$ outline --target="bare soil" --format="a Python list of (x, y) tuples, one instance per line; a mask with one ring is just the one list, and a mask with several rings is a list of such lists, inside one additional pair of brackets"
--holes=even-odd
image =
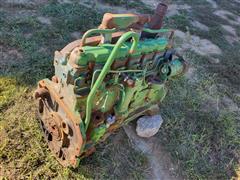
[(179, 180), (184, 179), (179, 173), (177, 165), (172, 162), (170, 155), (164, 148), (160, 143), (157, 137), (146, 138), (142, 138), (137, 135), (135, 129), (135, 127), (132, 123), (131, 125), (127, 125), (123, 127), (128, 137), (131, 141), (134, 148), (139, 151), (143, 153), (147, 158), (151, 169), (151, 172), (150, 177), (145, 177), (148, 179), (168, 180), (172, 179)]
[(201, 55), (211, 55), (216, 54), (220, 55), (222, 52), (220, 48), (216, 45), (214, 44), (210, 41), (206, 39), (202, 39), (198, 36), (194, 35), (190, 35), (189, 33), (185, 33), (181, 31), (177, 30), (175, 33), (176, 36), (180, 38), (180, 42), (176, 42), (178, 46), (179, 44), (180, 46), (180, 51), (183, 51), (192, 50)]

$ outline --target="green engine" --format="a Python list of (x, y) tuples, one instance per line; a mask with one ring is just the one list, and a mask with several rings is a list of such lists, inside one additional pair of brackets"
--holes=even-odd
[(186, 64), (182, 57), (178, 55), (172, 47), (174, 31), (169, 29), (161, 29), (162, 18), (166, 12), (167, 6), (160, 3), (154, 15), (118, 14), (112, 14), (108, 13), (104, 15), (102, 23), (98, 29), (93, 29), (86, 32), (83, 36), (81, 40), (77, 40), (69, 44), (60, 51), (56, 51), (54, 59), (55, 74), (51, 80), (47, 79), (41, 80), (38, 84), (38, 88), (35, 93), (35, 97), (38, 101), (39, 117), (42, 128), (49, 147), (62, 165), (76, 167), (80, 159), (89, 155), (95, 150), (94, 146), (99, 142), (103, 140), (114, 131), (125, 124), (142, 116), (153, 116), (159, 114), (159, 105), (167, 94), (166, 82), (183, 74), (186, 69)]

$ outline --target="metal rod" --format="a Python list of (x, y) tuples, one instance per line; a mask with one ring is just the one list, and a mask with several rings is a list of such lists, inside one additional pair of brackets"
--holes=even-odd
[(116, 31), (115, 27), (114, 29), (92, 29), (85, 32), (82, 38), (82, 46), (84, 46), (86, 42), (86, 39), (90, 36), (94, 34), (110, 34), (115, 32)]
[[(109, 73), (138, 73), (143, 72), (143, 70), (110, 70)], [(91, 89), (92, 89), (95, 79), (95, 75), (96, 77), (97, 72), (101, 72), (102, 70), (103, 69), (98, 69), (94, 71), (91, 83)]]
[(106, 63), (103, 68), (101, 72), (93, 86), (88, 96), (86, 106), (86, 110), (85, 125), (85, 129), (87, 132), (88, 124), (89, 126), (92, 110), (92, 105), (95, 95), (97, 91), (104, 79), (106, 75), (109, 71), (114, 61), (119, 50), (124, 42), (131, 38), (133, 39), (133, 43), (130, 49), (129, 53), (133, 53), (136, 49), (138, 44), (139, 39), (139, 35), (137, 33), (133, 32), (127, 32), (121, 36), (117, 42), (108, 58)]

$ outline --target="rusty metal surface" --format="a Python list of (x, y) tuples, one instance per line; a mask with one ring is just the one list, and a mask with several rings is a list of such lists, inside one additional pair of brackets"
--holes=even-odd
[[(154, 14), (151, 18), (150, 22), (148, 24), (148, 28), (153, 29), (153, 30), (156, 29), (161, 29), (161, 28), (163, 24), (163, 20), (168, 8), (167, 4), (163, 3), (159, 3), (156, 9)], [(143, 32), (141, 37), (144, 38), (144, 37), (153, 38), (157, 35), (155, 34), (151, 34), (147, 32)]]
[(151, 21), (149, 23), (149, 28), (152, 29), (159, 29), (161, 28), (163, 23), (163, 19), (167, 11), (168, 7), (167, 5), (163, 3), (159, 3), (156, 10), (155, 11), (154, 15), (151, 17)]
[(141, 30), (144, 26), (146, 23), (150, 22), (151, 18), (151, 16), (149, 15), (138, 15), (139, 19), (136, 23), (129, 27), (129, 28), (138, 29), (136, 30)]
[(134, 24), (138, 24), (143, 26), (146, 23), (150, 21), (150, 15), (146, 15), (128, 14), (117, 14), (105, 13), (101, 24), (99, 27), (101, 29), (111, 29), (115, 28), (118, 29), (131, 27)]
[[(75, 41), (74, 41), (70, 43), (66, 46), (60, 51), (63, 55), (64, 54), (71, 52), (74, 48), (79, 47), (82, 45), (82, 40), (80, 39)], [(99, 44), (102, 38), (101, 36), (95, 36), (93, 37), (87, 38), (86, 41), (86, 45), (91, 45), (93, 46)], [(117, 33), (113, 33), (112, 36), (113, 42), (116, 42), (119, 37), (124, 33), (122, 32), (115, 32)]]
[(66, 167), (69, 166), (75, 167), (78, 165), (77, 158), (80, 154), (80, 151), (83, 144), (83, 139), (80, 131), (79, 120), (80, 117), (76, 117), (68, 108), (57, 94), (52, 87), (48, 86), (43, 80), (39, 82), (39, 87), (35, 93), (35, 97), (39, 103), (39, 117), (42, 128), (44, 132), (45, 138), (47, 140), (49, 147), (54, 153), (54, 155), (62, 165)]

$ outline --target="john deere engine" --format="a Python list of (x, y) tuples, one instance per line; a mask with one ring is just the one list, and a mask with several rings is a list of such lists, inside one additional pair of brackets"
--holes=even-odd
[(152, 116), (160, 114), (159, 105), (167, 94), (166, 82), (183, 74), (186, 68), (186, 64), (182, 57), (177, 54), (173, 48), (173, 39), (174, 31), (169, 29), (161, 29), (163, 16), (166, 14), (167, 5), (160, 3), (157, 8), (154, 15), (118, 14), (114, 14), (106, 13), (101, 24), (98, 29), (91, 29), (84, 34), (81, 40), (77, 40), (69, 44), (60, 51), (56, 51), (54, 59), (55, 74), (51, 80), (47, 79), (41, 80), (38, 84), (38, 88), (35, 93), (35, 97), (38, 101), (38, 109), (42, 128), (49, 147), (62, 165), (76, 167), (80, 159), (89, 155), (95, 150), (94, 146), (99, 142), (103, 140), (114, 131), (125, 124), (142, 116)]

